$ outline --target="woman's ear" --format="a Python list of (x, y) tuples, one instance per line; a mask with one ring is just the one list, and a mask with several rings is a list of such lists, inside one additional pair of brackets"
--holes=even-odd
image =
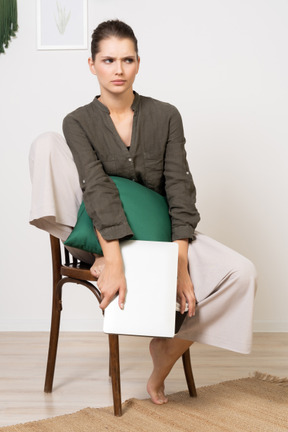
[(138, 75), (140, 64), (140, 58), (138, 55), (137, 62), (138, 60), (138, 66), (137, 73)]
[(91, 72), (93, 75), (97, 75), (96, 72), (94, 62), (91, 57), (89, 59), (88, 57), (88, 62), (89, 68)]

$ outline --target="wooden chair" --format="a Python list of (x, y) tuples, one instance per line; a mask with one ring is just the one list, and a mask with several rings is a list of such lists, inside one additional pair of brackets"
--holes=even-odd
[[(89, 266), (79, 262), (73, 257), (72, 262), (68, 251), (64, 247), (65, 255), (65, 264), (62, 264), (61, 248), (59, 239), (50, 234), (50, 239), (52, 258), (53, 280), (53, 291), (52, 312), (49, 347), (44, 391), (48, 393), (52, 392), (54, 374), (59, 334), (61, 310), (62, 310), (62, 288), (65, 283), (73, 283), (80, 284), (88, 288), (95, 296), (99, 303), (101, 300), (101, 296), (100, 292), (92, 282), (97, 280), (91, 274), (89, 270)], [(120, 374), (119, 351), (119, 340), (118, 335), (109, 334), (109, 373), (111, 378), (112, 384), (114, 411), (115, 416), (122, 416), (121, 397)], [(183, 366), (190, 396), (195, 398), (197, 395), (191, 365), (189, 348), (182, 356)]]

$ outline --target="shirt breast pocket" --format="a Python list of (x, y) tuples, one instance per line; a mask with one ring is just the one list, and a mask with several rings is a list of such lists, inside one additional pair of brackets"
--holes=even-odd
[(163, 191), (164, 183), (164, 178), (163, 174), (164, 168), (164, 164), (163, 155), (159, 153), (155, 154), (145, 152), (144, 155), (145, 175), (146, 185), (151, 188), (161, 193)]
[(107, 175), (116, 175), (117, 168), (116, 164), (116, 160), (111, 158), (112, 159), (106, 160), (102, 160), (102, 165)]

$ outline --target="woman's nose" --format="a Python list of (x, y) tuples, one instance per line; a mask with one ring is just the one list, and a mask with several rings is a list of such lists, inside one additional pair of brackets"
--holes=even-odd
[(122, 62), (121, 61), (117, 61), (116, 64), (116, 74), (121, 75), (123, 72), (122, 66)]

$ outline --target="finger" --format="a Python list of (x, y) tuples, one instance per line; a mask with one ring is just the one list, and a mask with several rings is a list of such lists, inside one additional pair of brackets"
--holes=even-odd
[(193, 297), (189, 297), (191, 298), (187, 299), (188, 305), (188, 313), (189, 317), (195, 316), (195, 298)]
[(126, 294), (126, 287), (122, 288), (120, 288), (119, 293), (119, 297), (118, 302), (120, 309), (122, 309), (123, 311), (124, 307)]
[(105, 310), (105, 308), (109, 305), (112, 300), (113, 300), (114, 296), (110, 296), (106, 294), (106, 295), (102, 293), (102, 300), (100, 304), (99, 303), (99, 307), (103, 310)]
[(186, 307), (186, 299), (184, 295), (182, 295), (180, 301), (180, 311), (182, 315), (185, 311)]
[(100, 309), (104, 311), (105, 309), (108, 305), (109, 304), (105, 298), (104, 297), (99, 305)]
[(90, 270), (91, 273), (94, 277), (99, 278), (100, 273), (98, 269), (95, 267), (91, 267)]

